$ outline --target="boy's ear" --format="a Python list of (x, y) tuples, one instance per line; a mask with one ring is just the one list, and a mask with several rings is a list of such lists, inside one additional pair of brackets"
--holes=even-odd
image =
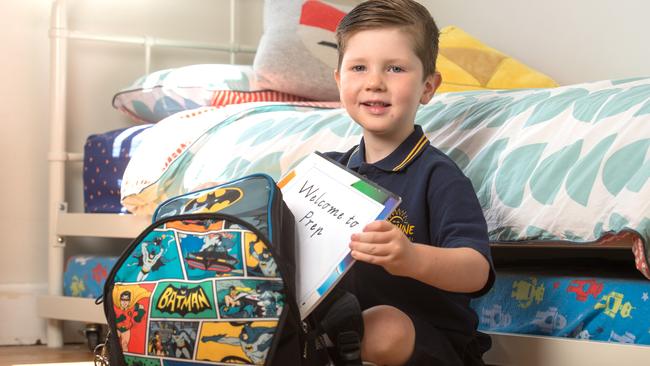
[(334, 72), (334, 76), (337, 86), (337, 87), (340, 92), (340, 73), (338, 69), (335, 69)]
[(420, 104), (427, 104), (431, 100), (442, 81), (442, 77), (440, 73), (436, 71), (431, 75), (428, 76), (425, 81), (423, 93), (420, 100)]

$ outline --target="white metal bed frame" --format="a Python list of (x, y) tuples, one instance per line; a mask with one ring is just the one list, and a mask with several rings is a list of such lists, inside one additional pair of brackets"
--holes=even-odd
[[(70, 320), (106, 324), (102, 307), (96, 305), (92, 299), (76, 298), (63, 296), (64, 249), (67, 236), (118, 238), (135, 238), (150, 222), (150, 217), (133, 215), (68, 213), (65, 195), (65, 167), (67, 162), (82, 161), (82, 154), (68, 152), (66, 145), (66, 86), (67, 40), (85, 40), (144, 46), (144, 71), (149, 74), (151, 61), (151, 51), (153, 47), (187, 48), (229, 52), (231, 64), (235, 62), (235, 54), (240, 53), (255, 53), (255, 47), (241, 46), (236, 43), (236, 0), (230, 0), (230, 44), (216, 44), (155, 38), (150, 36), (137, 37), (94, 34), (68, 29), (66, 0), (53, 0), (51, 15), (50, 42), (50, 146), (48, 155), (49, 169), (48, 273), (48, 294), (38, 298), (38, 315), (47, 319), (47, 347), (59, 347), (63, 346), (62, 327), (63, 320)], [(493, 365), (538, 366), (587, 365), (591, 366), (619, 364), (626, 365), (646, 365), (650, 359), (650, 347), (552, 337), (532, 336), (516, 334), (491, 333), (494, 347), (485, 355), (486, 362)]]
[(82, 161), (83, 154), (68, 152), (66, 144), (66, 108), (67, 46), (68, 40), (80, 40), (144, 46), (144, 73), (150, 73), (151, 51), (153, 47), (182, 48), (229, 52), (230, 62), (234, 63), (236, 53), (255, 53), (255, 47), (243, 46), (236, 43), (236, 0), (230, 0), (230, 28), (228, 44), (215, 44), (191, 41), (156, 38), (149, 36), (129, 36), (96, 34), (68, 29), (66, 0), (54, 0), (52, 4), (50, 31), (50, 146), (48, 155), (49, 167), (49, 198), (48, 245), (48, 295), (38, 297), (38, 315), (47, 319), (47, 338), (49, 347), (59, 347), (63, 345), (62, 330), (62, 320), (72, 320), (97, 323), (105, 323), (102, 309), (91, 299), (74, 298), (62, 296), (63, 286), (64, 256), (65, 238), (71, 236), (118, 238), (134, 238), (150, 223), (150, 217), (114, 214), (89, 214), (68, 212), (65, 194), (65, 167), (67, 162)]

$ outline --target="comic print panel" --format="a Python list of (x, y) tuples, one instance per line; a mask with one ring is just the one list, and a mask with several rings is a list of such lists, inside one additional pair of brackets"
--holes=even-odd
[(151, 310), (151, 318), (204, 319), (213, 319), (217, 318), (214, 298), (213, 283), (210, 281), (199, 283), (171, 282), (160, 282), (156, 288), (153, 298)]
[(147, 344), (147, 354), (153, 356), (192, 360), (194, 355), (196, 344), (199, 325), (199, 322), (189, 321), (150, 321), (149, 336)]
[(264, 364), (267, 354), (270, 348), (277, 325), (277, 321), (259, 321), (255, 322), (204, 322), (200, 333), (197, 352), (196, 359), (208, 361), (243, 364), (248, 365), (260, 365)]
[(154, 281), (164, 279), (184, 279), (183, 273), (178, 254), (178, 251), (174, 232), (170, 230), (154, 230), (147, 235), (136, 247), (132, 252), (130, 257), (124, 262), (118, 271), (115, 278), (115, 282), (133, 282)]
[[(267, 229), (267, 225), (266, 220), (268, 216), (265, 212), (248, 212), (237, 217), (251, 227), (254, 227), (260, 231), (263, 235), (268, 235)], [(226, 225), (224, 229), (239, 230), (249, 230), (246, 226), (236, 223), (232, 222), (226, 222), (225, 225)]]
[(147, 323), (149, 316), (149, 306), (154, 284), (141, 284), (139, 285), (115, 285), (112, 294), (113, 306), (115, 314), (115, 320), (117, 335), (123, 352), (140, 354), (144, 354), (145, 350)]
[(218, 212), (237, 217), (261, 231), (264, 235), (268, 236), (268, 205), (274, 185), (266, 178), (259, 176), (240, 180), (209, 189), (183, 195), (162, 204), (158, 207), (155, 219), (159, 219), (185, 213), (212, 212)]
[(165, 224), (166, 229), (174, 229), (180, 231), (189, 232), (202, 233), (210, 231), (218, 231), (224, 229), (224, 221), (219, 219), (191, 219), (186, 220), (182, 220), (170, 221)]
[[(205, 366), (206, 364), (204, 363), (193, 362), (176, 360), (177, 359), (164, 359), (163, 362), (163, 366)], [(207, 364), (209, 365), (214, 365), (212, 362), (211, 364)], [(224, 364), (224, 366), (229, 366), (225, 364)]]
[(181, 243), (181, 247), (184, 265), (187, 272), (188, 279), (192, 280), (228, 276), (240, 276), (244, 274), (242, 255), (242, 247), (241, 243), (242, 233), (238, 231), (221, 231), (217, 232), (210, 232), (203, 234), (192, 234), (179, 232), (178, 236)]
[(249, 276), (268, 277), (279, 277), (280, 275), (275, 260), (266, 244), (253, 233), (249, 231), (244, 233), (244, 240), (246, 255), (246, 262), (247, 272)]
[(124, 359), (127, 366), (161, 366), (161, 360), (157, 358), (153, 358), (137, 357), (133, 356), (125, 355)]
[(226, 279), (217, 281), (217, 301), (219, 305), (220, 318), (235, 319), (266, 318), (279, 318), (285, 303), (285, 299), (283, 293), (283, 284), (281, 280), (253, 279)]

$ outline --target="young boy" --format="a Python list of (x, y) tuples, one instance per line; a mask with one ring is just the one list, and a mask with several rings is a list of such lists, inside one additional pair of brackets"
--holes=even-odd
[(439, 31), (427, 9), (413, 0), (372, 0), (360, 4), (344, 17), (337, 29), (339, 60), (335, 76), (342, 102), (352, 119), (363, 128), (363, 137), (359, 145), (345, 153), (330, 152), (329, 156), (403, 198), (402, 204), (387, 221), (375, 221), (351, 237), (350, 247), (357, 262), (339, 285), (356, 295), (363, 311), (364, 334), (361, 344), (361, 359), (380, 365), (482, 365), (481, 354), (490, 347), (489, 337), (476, 331), (478, 318), (469, 305), (470, 298), (488, 291), (494, 280), (485, 220), (471, 183), (448, 157), (430, 145), (420, 126), (413, 125), (418, 105), (428, 103), (442, 80), (435, 68)]

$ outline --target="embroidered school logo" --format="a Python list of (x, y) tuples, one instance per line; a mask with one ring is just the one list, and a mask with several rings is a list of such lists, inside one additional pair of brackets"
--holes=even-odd
[(403, 231), (405, 235), (409, 237), (412, 240), (414, 233), (415, 226), (410, 224), (408, 220), (408, 215), (406, 211), (400, 208), (396, 209), (388, 219), (389, 222), (396, 226)]

